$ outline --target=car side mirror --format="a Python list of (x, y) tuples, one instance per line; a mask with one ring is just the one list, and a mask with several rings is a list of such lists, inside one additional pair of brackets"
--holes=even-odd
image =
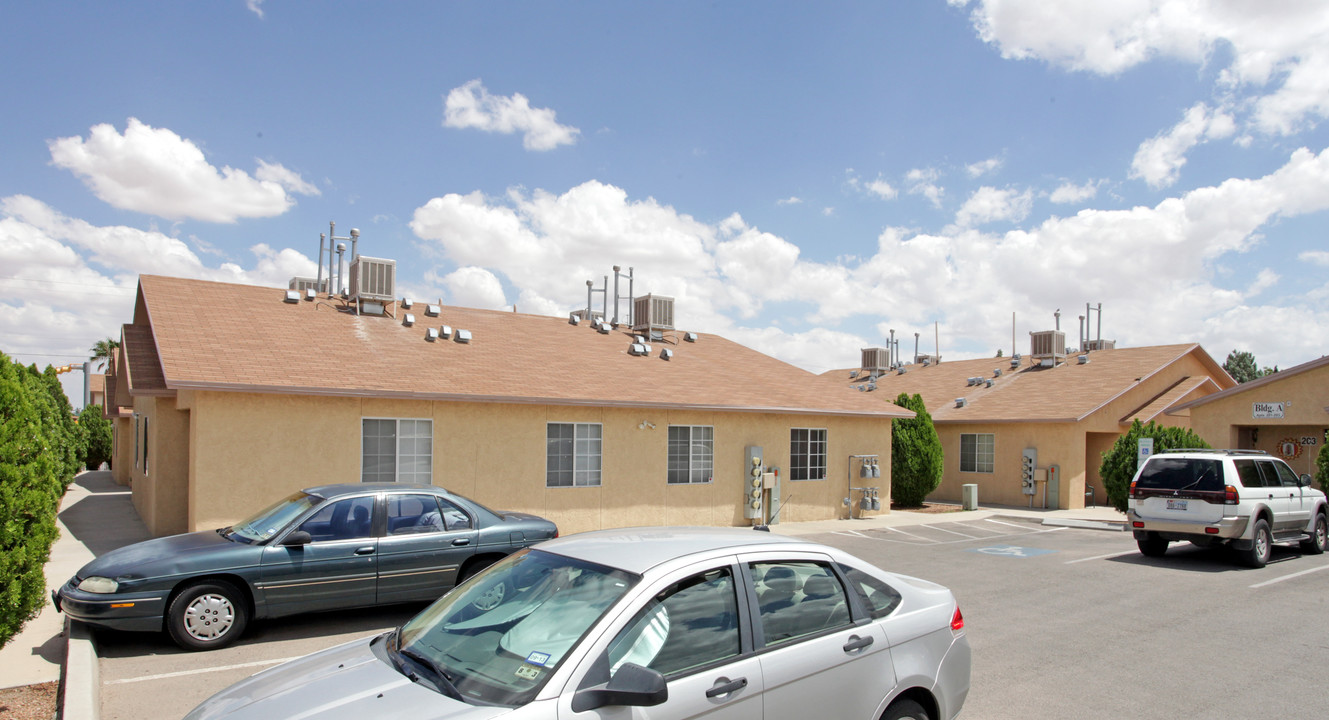
[(294, 547), (306, 545), (312, 542), (312, 536), (306, 531), (300, 530), (296, 530), (287, 534), (281, 542), (281, 546)]
[(1299, 479), (1300, 479), (1300, 485), (1303, 487), (1307, 487), (1311, 486), (1312, 482), (1312, 477), (1308, 474), (1302, 474)]
[(624, 663), (606, 684), (579, 690), (572, 699), (572, 711), (583, 712), (605, 706), (652, 706), (664, 703), (668, 698), (668, 690), (666, 680), (661, 673), (634, 663)]

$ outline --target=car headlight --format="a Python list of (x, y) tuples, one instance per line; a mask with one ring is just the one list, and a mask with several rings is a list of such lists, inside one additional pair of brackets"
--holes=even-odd
[(118, 584), (115, 580), (103, 577), (91, 576), (81, 581), (77, 589), (87, 592), (103, 594), (115, 593), (118, 588)]

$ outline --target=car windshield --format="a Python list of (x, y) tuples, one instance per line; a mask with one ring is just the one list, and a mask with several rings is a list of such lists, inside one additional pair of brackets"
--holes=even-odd
[(265, 541), (281, 530), (293, 520), (324, 501), (323, 497), (303, 492), (297, 492), (229, 528), (229, 535), (234, 535), (247, 542), (260, 542)]
[(530, 701), (582, 637), (640, 578), (630, 573), (537, 550), (516, 552), (444, 596), (399, 630), (397, 651), (402, 663), (416, 663), (412, 656), (427, 658), (432, 670), (442, 674), (466, 700), (483, 704), (518, 706)]

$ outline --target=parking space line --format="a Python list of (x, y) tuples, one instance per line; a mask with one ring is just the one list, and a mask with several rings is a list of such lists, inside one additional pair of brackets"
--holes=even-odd
[[(934, 540), (916, 535), (894, 528), (887, 527), (883, 529), (900, 533), (914, 539), (911, 540), (897, 539), (878, 536), (865, 536), (869, 539), (878, 541), (919, 546), (955, 544), (978, 542), (994, 539), (989, 537), (981, 538), (949, 540)], [(1009, 533), (1002, 536), (1002, 538), (1017, 537), (1025, 535), (1034, 535), (1055, 532), (1068, 529), (1064, 527), (1056, 527), (1046, 529), (1036, 530), (1019, 533)], [(931, 527), (924, 524), (922, 527)]]
[(932, 529), (950, 533), (963, 537), (971, 539), (980, 539), (975, 536), (969, 535), (944, 528), (939, 525), (930, 525)]
[(868, 536), (860, 532), (853, 530), (846, 531), (834, 531), (833, 534), (848, 536), (852, 536), (862, 538), (868, 538)]
[(1130, 551), (1120, 552), (1101, 555), (1091, 557), (1081, 558), (1065, 562), (1064, 564), (1072, 564), (1112, 558), (1134, 554), (1138, 551), (1132, 550)]
[(297, 659), (297, 657), (291, 657), (221, 666), (138, 677), (106, 681), (105, 685), (115, 685), (173, 678), (213, 672), (226, 671), (268, 665), (273, 665)]
[(1027, 529), (1027, 526), (1023, 525), (985, 518), (983, 521), (1022, 529)]
[(887, 527), (886, 530), (902, 534), (920, 541), (923, 544), (934, 544), (937, 542), (921, 536), (912, 534), (894, 527)]
[(1329, 569), (1329, 565), (1324, 565), (1293, 573), (1249, 586), (1252, 589), (1256, 589), (1294, 578), (1311, 573)]

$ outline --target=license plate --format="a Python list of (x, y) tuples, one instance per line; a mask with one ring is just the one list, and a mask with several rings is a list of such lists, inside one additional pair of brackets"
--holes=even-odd
[(1179, 510), (1184, 511), (1187, 509), (1188, 501), (1184, 499), (1168, 499), (1166, 506), (1168, 510)]

